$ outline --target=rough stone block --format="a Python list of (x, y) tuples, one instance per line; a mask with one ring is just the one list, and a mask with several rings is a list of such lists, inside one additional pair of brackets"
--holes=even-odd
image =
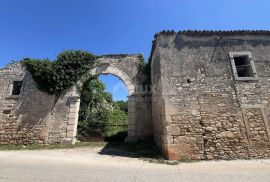
[(173, 124), (166, 126), (166, 128), (164, 132), (166, 133), (164, 134), (173, 135), (180, 135), (181, 131), (179, 127), (177, 126), (179, 125), (171, 125)]
[(75, 137), (75, 135), (74, 131), (67, 131), (67, 138), (71, 138)]
[(69, 113), (69, 119), (76, 119), (78, 117), (78, 113), (74, 112), (76, 113)]
[(67, 130), (70, 131), (74, 131), (75, 129), (75, 125), (70, 125), (70, 123), (67, 127)]

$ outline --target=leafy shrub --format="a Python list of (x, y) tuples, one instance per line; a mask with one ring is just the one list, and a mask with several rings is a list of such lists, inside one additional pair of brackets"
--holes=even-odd
[(124, 111), (127, 115), (128, 113), (128, 102), (126, 101), (118, 101), (114, 102), (116, 107), (117, 106), (118, 106), (120, 110)]
[(92, 67), (97, 57), (88, 52), (84, 51), (65, 51), (62, 53), (60, 53), (55, 61), (51, 61), (47, 59), (43, 60), (33, 59), (27, 58), (23, 60), (24, 64), (25, 64), (27, 69), (31, 74), (33, 78), (37, 84), (38, 89), (52, 95), (54, 94), (58, 96), (65, 90), (77, 83), (77, 82), (81, 77), (84, 74)]
[(117, 108), (114, 108), (110, 113), (109, 118), (110, 119), (106, 122), (104, 134), (105, 137), (110, 137), (116, 135), (120, 132), (126, 132), (127, 130), (127, 120), (128, 122), (127, 114), (123, 111)]

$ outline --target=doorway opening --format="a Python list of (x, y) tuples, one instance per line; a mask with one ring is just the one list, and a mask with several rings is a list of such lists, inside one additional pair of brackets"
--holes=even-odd
[(85, 81), (82, 86), (80, 101), (80, 105), (79, 118), (77, 132), (77, 139), (81, 141), (93, 142), (106, 141), (124, 141), (127, 136), (128, 132), (128, 92), (127, 88), (125, 84), (122, 80), (115, 76), (111, 74), (104, 75), (100, 74), (102, 75), (97, 75)]

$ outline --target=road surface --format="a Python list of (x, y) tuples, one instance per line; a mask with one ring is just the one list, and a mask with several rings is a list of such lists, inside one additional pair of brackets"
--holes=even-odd
[(157, 181), (168, 182), (174, 181), (183, 182), (191, 182), (195, 181), (202, 182), (254, 182), (270, 182), (270, 160), (216, 161), (206, 161), (191, 163), (182, 163), (174, 166), (170, 165), (151, 163), (140, 159), (120, 156), (114, 156), (106, 154), (102, 155), (99, 152), (100, 148), (78, 148), (80, 149), (56, 150), (28, 151), (0, 151), (0, 182), (93, 182), (127, 182), (132, 181), (159, 182)]

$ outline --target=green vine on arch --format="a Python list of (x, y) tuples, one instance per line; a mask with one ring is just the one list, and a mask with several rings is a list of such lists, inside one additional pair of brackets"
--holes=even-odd
[(142, 84), (145, 86), (149, 87), (151, 84), (151, 63), (149, 59), (147, 62), (146, 62), (143, 55), (141, 54), (140, 53), (139, 58), (138, 68), (140, 72), (141, 73), (145, 76), (144, 77)]
[(34, 80), (37, 84), (37, 88), (42, 91), (46, 92), (50, 95), (54, 95), (59, 96), (65, 90), (76, 84), (80, 79), (88, 70), (92, 68), (94, 64), (98, 57), (88, 52), (84, 51), (78, 51), (71, 50), (69, 51), (65, 51), (59, 54), (54, 62), (47, 59), (34, 59), (26, 58), (22, 60), (27, 69), (31, 74)]

